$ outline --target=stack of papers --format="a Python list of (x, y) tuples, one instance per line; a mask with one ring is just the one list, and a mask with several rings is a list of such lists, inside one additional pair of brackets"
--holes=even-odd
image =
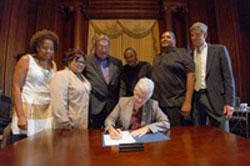
[(103, 137), (103, 142), (104, 146), (112, 146), (122, 144), (126, 144), (133, 143), (137, 142), (135, 140), (128, 131), (122, 131), (121, 135), (123, 136), (119, 139), (111, 139), (110, 135), (108, 134), (104, 134)]
[(153, 142), (164, 141), (170, 140), (170, 137), (167, 136), (160, 132), (154, 133), (148, 133), (140, 137), (132, 137), (129, 131), (122, 131), (122, 135), (121, 139), (111, 139), (109, 134), (104, 134), (103, 137), (103, 146), (115, 146), (121, 144), (139, 143)]

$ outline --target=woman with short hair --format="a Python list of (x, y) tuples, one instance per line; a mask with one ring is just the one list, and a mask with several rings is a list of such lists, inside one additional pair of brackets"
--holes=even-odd
[(85, 56), (83, 52), (79, 49), (68, 49), (65, 54), (64, 61), (66, 66), (64, 70), (58, 71), (53, 78), (51, 84), (51, 95), (52, 99), (51, 103), (53, 112), (54, 122), (54, 128), (62, 128), (66, 129), (75, 128), (88, 129), (88, 120), (89, 100), (89, 96), (91, 88), (90, 82), (88, 81), (82, 73), (85, 67)]
[(111, 134), (111, 138), (120, 138), (120, 130), (114, 129), (117, 128), (124, 130), (132, 130), (132, 136), (141, 136), (149, 132), (155, 133), (156, 132), (164, 132), (170, 128), (170, 124), (168, 119), (166, 115), (160, 109), (157, 101), (150, 99), (153, 93), (154, 85), (153, 81), (147, 78), (141, 78), (137, 83), (134, 89), (134, 96), (130, 97), (121, 97), (118, 103), (110, 115), (106, 118), (105, 123), (106, 130)]

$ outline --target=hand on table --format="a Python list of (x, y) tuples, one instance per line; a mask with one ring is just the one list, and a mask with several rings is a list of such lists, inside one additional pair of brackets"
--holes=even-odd
[(140, 137), (144, 135), (148, 132), (150, 131), (149, 127), (145, 126), (146, 127), (142, 127), (131, 132), (131, 134), (134, 138), (135, 137), (139, 136)]

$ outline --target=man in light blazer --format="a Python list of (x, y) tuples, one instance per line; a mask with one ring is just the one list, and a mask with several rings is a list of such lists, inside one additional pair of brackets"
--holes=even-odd
[(95, 53), (88, 58), (86, 62), (86, 67), (85, 72), (86, 76), (89, 80), (92, 86), (92, 89), (90, 97), (90, 128), (102, 128), (105, 119), (113, 109), (116, 104), (117, 104), (119, 96), (120, 80), (120, 72), (122, 65), (121, 61), (109, 55), (110, 44), (110, 38), (105, 35), (100, 35), (95, 42)]
[[(147, 78), (141, 78), (135, 86), (134, 91), (134, 95), (131, 97), (121, 97), (119, 102), (111, 113), (105, 121), (105, 128), (109, 133), (112, 138), (119, 138), (120, 134), (120, 130), (132, 130), (132, 136), (141, 136), (149, 132), (155, 133), (156, 132), (164, 132), (170, 128), (170, 124), (167, 116), (161, 110), (157, 101), (150, 99), (153, 93), (154, 85), (153, 81)], [(114, 128), (120, 128), (119, 129)]]
[(217, 127), (229, 132), (229, 120), (233, 113), (233, 108), (235, 104), (235, 83), (232, 70), (230, 57), (227, 50), (225, 46), (221, 45), (214, 45), (206, 43), (207, 33), (207, 25), (200, 22), (196, 22), (191, 26), (190, 30), (191, 36), (191, 40), (194, 47), (193, 56), (195, 64), (195, 75), (196, 79), (195, 84), (195, 90), (193, 104), (193, 119), (195, 125), (207, 125), (207, 118), (208, 118), (212, 126)]

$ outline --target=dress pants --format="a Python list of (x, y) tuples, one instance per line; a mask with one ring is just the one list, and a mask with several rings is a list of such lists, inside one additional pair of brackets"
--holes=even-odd
[(207, 125), (209, 119), (210, 124), (215, 127), (220, 128), (225, 131), (229, 131), (229, 121), (230, 120), (226, 119), (225, 115), (219, 115), (215, 112), (210, 103), (207, 92), (206, 90), (202, 90), (200, 91), (195, 91), (193, 99), (193, 104), (192, 117), (194, 125), (201, 126)]
[(181, 115), (181, 107), (160, 107), (164, 113), (168, 116), (170, 123), (171, 127), (173, 127), (188, 126), (192, 125), (191, 117), (190, 116), (184, 117)]
[(103, 109), (99, 114), (91, 114), (90, 112), (89, 123), (90, 128), (97, 129), (99, 129), (104, 128), (104, 124), (105, 120), (112, 110), (111, 108), (106, 105)]

